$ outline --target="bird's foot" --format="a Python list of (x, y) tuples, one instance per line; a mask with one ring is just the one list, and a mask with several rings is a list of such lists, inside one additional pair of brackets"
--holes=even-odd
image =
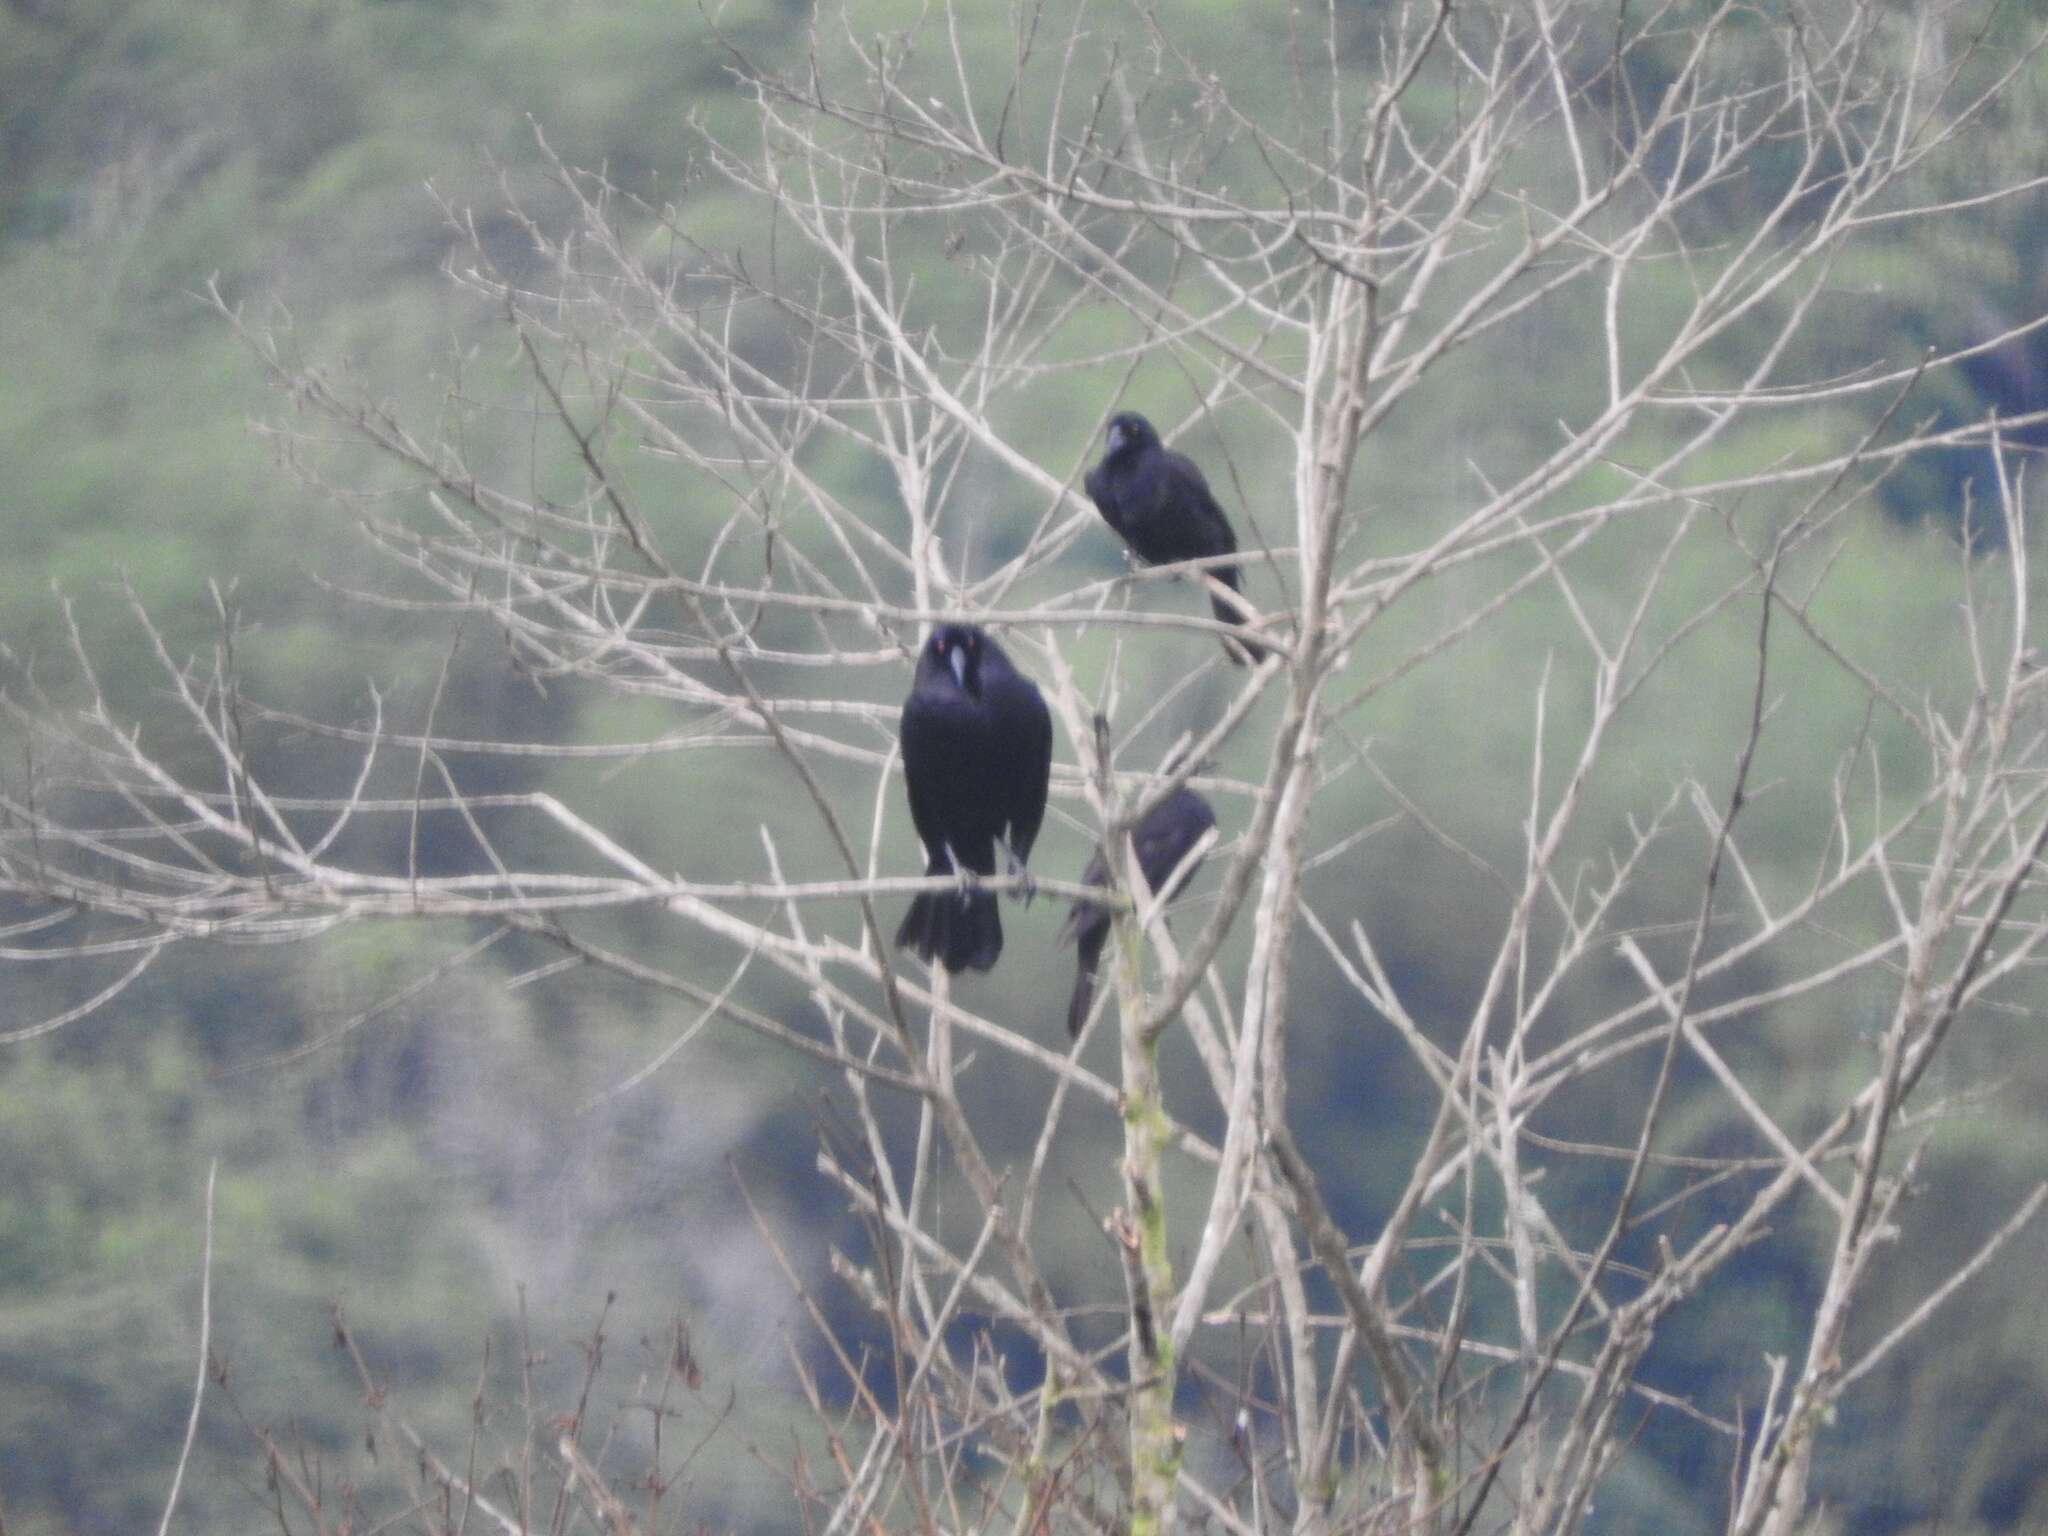
[(1036, 897), (1038, 886), (1025, 864), (1007, 840), (1002, 840), (1002, 847), (1005, 858), (1006, 873), (1022, 880), (1021, 892), (1024, 903), (1028, 907)]
[(964, 908), (970, 904), (972, 893), (968, 883), (968, 871), (954, 853), (950, 844), (945, 844), (946, 858), (954, 879), (960, 904)]

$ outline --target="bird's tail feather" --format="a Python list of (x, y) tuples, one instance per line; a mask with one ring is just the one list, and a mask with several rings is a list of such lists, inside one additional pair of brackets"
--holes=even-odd
[(1070, 1038), (1078, 1038), (1086, 1022), (1093, 1003), (1096, 971), (1093, 966), (1084, 963), (1078, 966), (1067, 1016), (1067, 1030)]
[(935, 961), (954, 974), (969, 970), (990, 971), (1001, 954), (1003, 937), (995, 894), (983, 891), (954, 892), (941, 891), (916, 894), (894, 938), (898, 947), (909, 947), (928, 964)]
[(1092, 1006), (1101, 953), (1108, 931), (1106, 916), (1099, 909), (1077, 905), (1073, 912), (1077, 918), (1084, 911), (1105, 917), (1100, 926), (1081, 922), (1074, 932), (1078, 943), (1077, 973), (1069, 1005), (1067, 1024), (1070, 1038), (1079, 1038)]
[[(1233, 662), (1243, 665), (1248, 657), (1252, 665), (1264, 661), (1267, 651), (1255, 642), (1234, 637), (1224, 637), (1223, 646)], [(1245, 616), (1236, 605), (1220, 594), (1211, 592), (1212, 612), (1220, 621), (1231, 624), (1245, 623)]]

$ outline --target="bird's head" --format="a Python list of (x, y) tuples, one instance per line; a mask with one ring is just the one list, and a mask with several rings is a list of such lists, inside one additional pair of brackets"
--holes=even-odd
[(1113, 417), (1108, 424), (1106, 434), (1107, 453), (1112, 456), (1158, 443), (1157, 433), (1147, 418), (1136, 412), (1123, 412)]
[(980, 668), (985, 639), (980, 630), (972, 625), (943, 624), (934, 628), (926, 644), (927, 661), (936, 670), (949, 672), (960, 690), (978, 696), (980, 689)]

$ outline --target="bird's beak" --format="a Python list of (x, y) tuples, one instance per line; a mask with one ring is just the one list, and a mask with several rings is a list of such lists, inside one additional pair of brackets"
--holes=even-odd
[(955, 645), (948, 650), (948, 659), (953, 673), (959, 686), (965, 690), (966, 655), (962, 647)]
[(1114, 453), (1120, 450), (1124, 442), (1124, 429), (1120, 423), (1112, 423), (1108, 429), (1107, 436), (1107, 447), (1109, 452)]

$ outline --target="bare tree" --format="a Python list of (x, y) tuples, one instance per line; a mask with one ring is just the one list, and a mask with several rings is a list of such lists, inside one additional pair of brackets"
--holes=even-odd
[[(210, 659), (157, 650), (170, 713), (140, 729), (112, 713), (76, 627), (77, 686), (28, 680), (6, 706), (33, 749), (6, 794), (5, 889), (46, 905), (13, 940), (80, 908), (125, 925), (78, 951), (82, 1000), (10, 1041), (64, 1026), (186, 940), (299, 940), (372, 918), (449, 924), (468, 936), (449, 964), (518, 933), (687, 1003), (692, 1023), (751, 1030), (840, 1071), (860, 1145), (822, 1154), (818, 1172), (872, 1223), (873, 1260), (837, 1272), (888, 1330), (898, 1382), (886, 1400), (861, 1388), (800, 1493), (817, 1528), (1578, 1530), (1645, 1413), (1678, 1415), (1731, 1466), (1724, 1522), (1742, 1535), (1805, 1530), (1830, 1414), (2037, 1214), (2043, 1184), (1904, 1311), (1871, 1314), (1874, 1257), (1912, 1230), (1934, 1064), (1961, 1027), (2018, 999), (2045, 933), (2037, 859), (2048, 836), (2023, 476), (1996, 420), (1930, 420), (1912, 391), (1968, 352), (1890, 360), (1883, 337), (1842, 324), (1840, 290), (1860, 256), (2039, 188), (1986, 153), (2042, 39), (2011, 45), (1976, 6), (1447, 4), (1293, 20), (1272, 81), (1199, 55), (1156, 19), (1015, 9), (1009, 73), (986, 79), (960, 11), (881, 37), (821, 14), (803, 69), (782, 77), (734, 58), (759, 137), (701, 143), (701, 178), (659, 207), (550, 157), (555, 214), (524, 216), (536, 260), (507, 272), (462, 209), (454, 282), (498, 316), (524, 379), (492, 398), (480, 368), (424, 427), (222, 301), (296, 413), (278, 441), (349, 505), (400, 579), (357, 595), (375, 612), (465, 616), (533, 686), (656, 701), (682, 723), (626, 745), (458, 740), (424, 721), (317, 722), (244, 693), (230, 608)], [(1114, 1076), (892, 954), (887, 908), (942, 881), (896, 876), (894, 713), (921, 626), (958, 615), (1002, 629), (1063, 723), (1053, 797), (1115, 851)], [(1245, 517), (1245, 623), (1226, 627), (1168, 588), (1181, 566), (1075, 583), (1069, 551), (1106, 536), (1076, 484), (1125, 385), (1170, 380), (1192, 405), (1178, 429)], [(1888, 472), (1956, 445), (1990, 446), (2000, 473), (1971, 511), (1946, 652), (1899, 676), (1867, 662), (1829, 584)], [(1393, 1206), (1373, 1233), (1346, 1230), (1290, 1092), (1311, 959), (1408, 1052), (1434, 1098)], [(1497, 727), (1529, 751), (1525, 800), (1482, 826), (1443, 825), (1430, 787), (1384, 769), (1368, 736), (1382, 699), (1451, 674), (1482, 636), (1536, 608), (1577, 636)], [(483, 791), (462, 765), (512, 754), (568, 762), (763, 753), (759, 864), (672, 874), (605, 831), (602, 799)], [(1665, 1324), (1797, 1217), (1833, 1234), (1802, 1358), (1749, 1362), (1762, 1412), (1743, 1416), (1652, 1389), (1638, 1369)], [(1496, 892), (1456, 1021), (1416, 1008), (1344, 871), (1380, 823), (1328, 828), (1317, 809), (1367, 783), (1395, 825)], [(1103, 1221), (1128, 1282), (1116, 1347), (1079, 1328), (1042, 1245), (1050, 1149), (1079, 1102), (1119, 1111), (1123, 1203)], [(1126, 829), (1181, 782), (1217, 798), (1227, 834), (1204, 916), (1175, 936), (1131, 856)], [(1796, 1099), (1742, 1062), (1787, 1010), (1867, 982), (1892, 1000), (1867, 1057)], [(1791, 713), (1777, 674), (1789, 647), (1819, 656), (1851, 708), (1831, 783), (1767, 787), (1757, 765)], [(1636, 722), (1687, 705), (1692, 652), (1737, 628), (1750, 640), (1739, 722), (1705, 763), (1660, 761)], [(1376, 454), (1413, 418), (1537, 398), (1542, 426), (1463, 459), (1441, 426), (1427, 506), (1389, 506)], [(1028, 1156), (993, 1155), (961, 1096), (962, 1048), (1046, 1107)], [(630, 909), (730, 956), (716, 976), (592, 938), (590, 919)], [(265, 765), (280, 736), (307, 731), (355, 755), (345, 793), (289, 794)], [(1671, 1149), (1681, 1076), (1748, 1140), (1739, 1156)], [(1044, 1374), (1026, 1391), (952, 1326), (972, 1314), (1030, 1341)], [(1190, 1434), (1186, 1395), (1243, 1347), (1234, 1423)], [(1158, 1061), (1169, 1030), (1193, 1043), (1204, 1103), (1174, 1103)], [(421, 858), (422, 827), (457, 824), (482, 867), (440, 874)], [(1101, 414), (1049, 461), (1045, 401), (1064, 389)], [(608, 1529), (640, 1528), (566, 1440), (562, 1463)], [(1792, 800), (1799, 847), (1751, 830), (1764, 791)], [(567, 447), (567, 469), (503, 449), (506, 422)], [(892, 1156), (884, 1093), (914, 1104), (914, 1156)], [(1212, 639), (1255, 632), (1271, 658), (1231, 674)], [(1172, 652), (1189, 670), (1148, 698), (1138, 657)], [(334, 429), (390, 466), (381, 478), (325, 452)], [(761, 975), (808, 997), (802, 1017), (756, 1005)]]

